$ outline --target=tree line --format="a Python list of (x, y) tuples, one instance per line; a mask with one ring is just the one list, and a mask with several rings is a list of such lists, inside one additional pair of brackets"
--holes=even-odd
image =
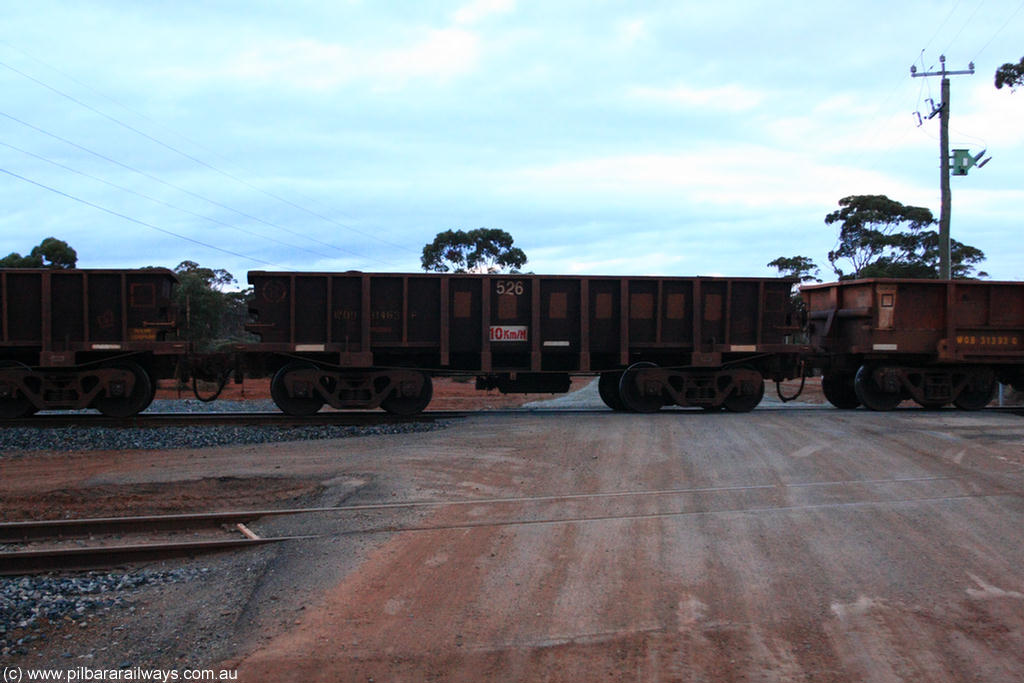
[[(905, 205), (884, 195), (854, 195), (839, 200), (839, 208), (825, 216), (826, 225), (838, 224), (839, 232), (835, 248), (827, 253), (827, 259), (837, 279), (842, 280), (873, 277), (935, 279), (939, 277), (939, 234), (931, 228), (938, 223), (928, 208)], [(976, 268), (986, 258), (982, 250), (951, 239), (951, 276), (956, 279), (986, 277), (987, 273)], [(778, 257), (767, 264), (786, 276), (795, 277), (802, 281), (820, 281), (820, 269), (811, 258), (804, 256)]]

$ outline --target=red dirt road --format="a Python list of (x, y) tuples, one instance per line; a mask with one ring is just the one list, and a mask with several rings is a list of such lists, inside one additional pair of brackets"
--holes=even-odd
[[(1024, 679), (1024, 451), (1024, 425), (1016, 415), (910, 411), (887, 414), (807, 409), (758, 411), (751, 415), (531, 415), (476, 417), (447, 432), (421, 436), (384, 452), (343, 443), (338, 446), (340, 469), (361, 472), (389, 468), (417, 486), (410, 498), (451, 501), (398, 521), (401, 528), (337, 583), (326, 587), (291, 623), (226, 665), (238, 667), (242, 681), (597, 681), (1004, 681)], [(321, 533), (350, 534), (388, 527), (387, 516), (325, 520)]]

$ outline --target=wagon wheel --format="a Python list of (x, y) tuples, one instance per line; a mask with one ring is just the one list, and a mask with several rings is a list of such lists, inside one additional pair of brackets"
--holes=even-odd
[(19, 393), (17, 396), (4, 398), (0, 398), (0, 418), (5, 419), (16, 419), (30, 416), (36, 412), (35, 406), (24, 396)]
[(422, 386), (419, 394), (412, 396), (398, 396), (398, 385), (381, 403), (381, 407), (389, 413), (401, 416), (411, 416), (422, 412), (428, 405), (432, 397), (432, 380), (427, 374), (419, 373), (422, 377)]
[(997, 388), (997, 384), (995, 380), (990, 374), (975, 383), (968, 383), (960, 393), (956, 397), (953, 402), (956, 407), (963, 410), (980, 410), (989, 404), (993, 398)]
[(650, 395), (643, 392), (637, 381), (640, 370), (658, 367), (655, 363), (643, 361), (632, 364), (623, 374), (619, 383), (619, 396), (626, 409), (636, 412), (645, 413), (651, 413), (659, 411), (664, 404), (661, 395)]
[(896, 407), (902, 400), (901, 392), (887, 392), (877, 385), (873, 377), (875, 366), (864, 365), (857, 371), (854, 381), (854, 386), (857, 397), (865, 407), (875, 411), (889, 411)]
[(310, 396), (306, 397), (290, 396), (285, 380), (290, 373), (312, 370), (316, 370), (316, 366), (311, 363), (303, 362), (292, 362), (278, 370), (271, 382), (271, 396), (274, 402), (282, 412), (294, 416), (307, 416), (317, 413), (323, 405), (323, 398), (315, 392)]
[(755, 384), (754, 392), (746, 394), (741, 394), (738, 387), (724, 399), (722, 404), (727, 411), (738, 413), (752, 411), (762, 400), (764, 393), (764, 382), (763, 378), (759, 372), (753, 371), (757, 372), (758, 380)]
[(92, 406), (108, 417), (124, 418), (138, 414), (150, 404), (154, 397), (153, 384), (148, 373), (139, 365), (130, 361), (125, 361), (105, 366), (105, 369), (113, 369), (131, 372), (134, 377), (134, 385), (131, 393), (125, 396), (101, 396), (94, 399)]
[(619, 386), (623, 372), (605, 372), (600, 374), (598, 382), (598, 389), (600, 397), (607, 407), (615, 411), (624, 411), (628, 410), (619, 392)]
[[(33, 403), (23, 394), (15, 388), (12, 387), (12, 395), (4, 398), (0, 398), (0, 418), (7, 419), (15, 419), (29, 416), (35, 413), (37, 409)], [(10, 361), (0, 361), (0, 372), (5, 368), (16, 368), (29, 369), (28, 367), (18, 362), (9, 360)]]
[(861, 405), (861, 401), (857, 396), (854, 385), (854, 375), (850, 373), (835, 373), (822, 376), (821, 384), (822, 390), (827, 400), (835, 407), (841, 409), (854, 409)]

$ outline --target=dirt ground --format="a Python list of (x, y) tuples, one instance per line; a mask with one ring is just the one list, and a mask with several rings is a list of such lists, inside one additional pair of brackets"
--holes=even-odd
[[(240, 681), (910, 681), (1007, 681), (1024, 679), (1024, 422), (1015, 413), (902, 410), (881, 414), (804, 404), (737, 415), (678, 411), (652, 415), (527, 413), (472, 416), (438, 432), (316, 442), (195, 450), (23, 456), (0, 460), (0, 496), (106, 497), (159, 484), (203, 492), (236, 481), (275, 485), (287, 504), (348, 506), (345, 512), (267, 519), (251, 525), (263, 535), (314, 534), (318, 537), (255, 551), (190, 561), (210, 569), (202, 580), (143, 591), (133, 613), (112, 615), (35, 644), (21, 665), (208, 666), (237, 669)], [(205, 494), (182, 507), (204, 506)]]

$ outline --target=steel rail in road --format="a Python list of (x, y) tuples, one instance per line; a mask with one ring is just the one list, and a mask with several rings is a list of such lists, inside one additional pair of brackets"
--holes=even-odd
[(112, 534), (175, 531), (191, 529), (210, 528), (225, 524), (242, 523), (273, 514), (295, 514), (297, 510), (262, 510), (206, 513), (191, 513), (160, 515), (43, 520), (32, 520), (0, 523), (0, 543), (17, 543), (48, 539), (61, 539)]
[[(665, 497), (779, 489), (778, 483), (767, 482), (740, 486), (704, 487), (569, 493), (501, 498), (433, 499), (360, 503), (341, 506), (232, 511), (226, 512), (8, 522), (0, 524), (0, 543), (16, 543), (100, 536), (106, 534), (159, 532), (213, 527), (234, 523), (248, 538), (123, 546), (34, 550), (0, 553), (0, 575), (40, 571), (115, 565), (124, 562), (238, 548), (272, 542), (313, 538), (309, 536), (259, 538), (244, 528), (244, 522), (263, 517), (310, 514), (366, 512), (404, 509), (496, 505), (544, 504), (565, 501)], [(1020, 495), (996, 485), (993, 490), (964, 494), (873, 500), (856, 500), (778, 507), (774, 506), (707, 511), (685, 510), (625, 514), (529, 519), (477, 520), (444, 524), (387, 524), (343, 531), (342, 535), (473, 528), (479, 526), (509, 526), (539, 524), (592, 522), (613, 519), (637, 519), (723, 513), (785, 511), (808, 509), (958, 500)], [(945, 481), (958, 482), (957, 477), (930, 476), (871, 480), (846, 480), (789, 484), (782, 488), (809, 488), (898, 484), (907, 485)]]
[(244, 548), (296, 539), (309, 538), (305, 536), (250, 539), (246, 538), (168, 543), (149, 543), (126, 545), (66, 548), (0, 552), (0, 575), (19, 575), (61, 570), (83, 570), (117, 566), (126, 563), (195, 555), (209, 552)]
[(58, 570), (77, 570), (116, 566), (124, 563), (193, 555), (214, 551), (233, 550), (289, 540), (306, 539), (312, 536), (259, 537), (244, 526), (243, 522), (271, 514), (275, 511), (211, 513), (59, 520), (26, 521), (0, 523), (0, 543), (16, 543), (54, 541), (75, 538), (127, 533), (159, 533), (176, 530), (208, 528), (233, 523), (243, 536), (199, 541), (153, 542), (65, 547), (51, 547), (0, 552), (0, 575), (16, 575)]

